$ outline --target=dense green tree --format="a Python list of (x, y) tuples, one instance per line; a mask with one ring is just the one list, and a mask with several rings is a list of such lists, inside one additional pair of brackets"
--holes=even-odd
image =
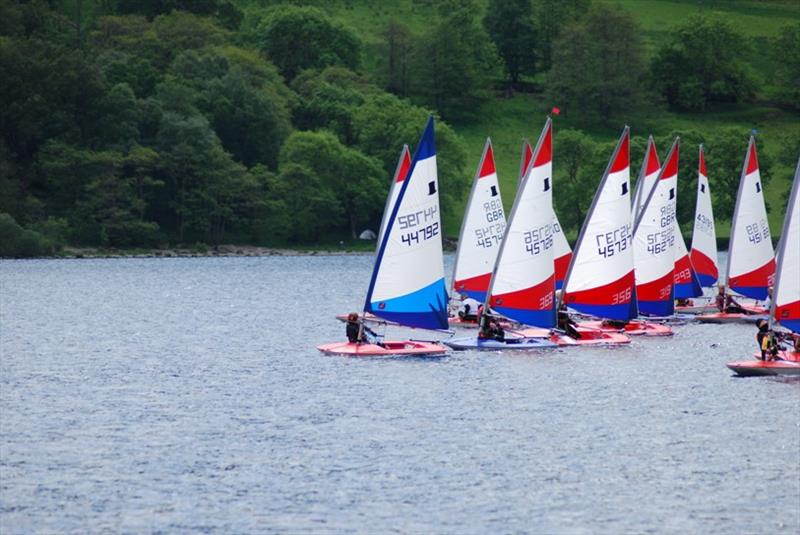
[(145, 16), (150, 19), (162, 14), (167, 14), (173, 11), (184, 11), (203, 16), (212, 16), (218, 19), (222, 25), (229, 29), (236, 29), (241, 22), (243, 15), (234, 2), (230, 0), (116, 0), (116, 11), (121, 14), (136, 14)]
[(412, 65), (413, 39), (410, 31), (406, 25), (392, 17), (388, 22), (386, 27), (382, 33), (383, 41), (379, 47), (378, 73), (382, 86), (388, 91), (402, 97), (407, 96), (409, 90)]
[(577, 118), (584, 123), (599, 119), (605, 121), (624, 112), (628, 114), (642, 103), (646, 69), (640, 26), (632, 16), (621, 8), (602, 4), (592, 6), (584, 18), (565, 26), (555, 44), (552, 69), (548, 74), (546, 85), (549, 101), (560, 108), (562, 112)]
[[(579, 230), (585, 218), (603, 171), (602, 169), (597, 174), (597, 166), (590, 165), (593, 159), (603, 157), (596, 144), (585, 134), (575, 129), (562, 130), (554, 138), (554, 152), (559, 155), (559, 164), (555, 168), (553, 181), (554, 201), (560, 224), (566, 229)], [(605, 155), (606, 162), (610, 156), (610, 153)]]
[(535, 50), (537, 39), (532, 10), (531, 0), (489, 0), (483, 23), (497, 50), (504, 63), (505, 70), (511, 83), (516, 85), (522, 74), (533, 75), (536, 71), (536, 54)]
[[(252, 68), (246, 70), (236, 65), (232, 66), (230, 60), (218, 50), (210, 50), (199, 52), (190, 50), (180, 54), (172, 64), (170, 71), (176, 75), (175, 83), (184, 83), (197, 91), (192, 103), (208, 118), (226, 150), (247, 166), (263, 163), (274, 169), (277, 165), (279, 149), (289, 132), (290, 124), (287, 99), (283, 95), (286, 89), (278, 78), (269, 78), (266, 67), (260, 72), (254, 72)], [(267, 85), (268, 81), (276, 85)]]
[(493, 77), (499, 72), (500, 60), (488, 35), (476, 17), (477, 10), (474, 0), (444, 0), (437, 5), (439, 17), (422, 36), (414, 52), (414, 83), (411, 93), (425, 104), (432, 106), (448, 121), (467, 121), (477, 116), (483, 103), (489, 99)]
[(776, 70), (776, 82), (779, 86), (779, 98), (786, 104), (796, 109), (800, 109), (800, 22), (782, 28), (773, 48), (775, 56)]
[(55, 244), (52, 243), (40, 234), (32, 230), (24, 228), (18, 224), (12, 216), (6, 213), (0, 213), (0, 257), (25, 257), (46, 255), (53, 253)]
[(325, 187), (332, 191), (346, 219), (339, 224), (350, 231), (353, 238), (357, 237), (360, 227), (365, 224), (373, 224), (378, 221), (385, 197), (385, 176), (379, 161), (369, 157), (357, 150), (343, 146), (333, 134), (323, 131), (317, 132), (295, 132), (287, 140), (281, 152), (281, 165), (295, 164), (312, 172), (320, 178)]
[(537, 24), (537, 55), (539, 59), (539, 70), (544, 71), (549, 70), (552, 66), (554, 44), (563, 28), (576, 22), (589, 10), (590, 0), (534, 0), (534, 18)]
[(258, 27), (256, 40), (260, 48), (280, 70), (287, 80), (291, 80), (303, 69), (314, 68), (318, 69), (333, 65), (356, 69), (360, 66), (361, 41), (354, 32), (327, 17), (324, 12), (316, 8), (281, 5), (268, 10)]
[[(389, 178), (395, 169), (402, 144), (409, 144), (412, 152), (430, 113), (392, 95), (384, 94), (368, 97), (363, 105), (358, 108), (354, 116), (354, 125), (356, 136), (356, 146), (363, 152), (378, 159), (383, 165), (383, 191), (387, 190)], [(466, 170), (467, 153), (463, 143), (450, 126), (442, 121), (436, 121), (437, 165), (440, 185), (439, 190), (443, 211), (454, 212), (463, 200), (463, 194), (469, 186), (469, 176)]]
[(752, 98), (756, 89), (752, 74), (742, 59), (749, 49), (746, 38), (734, 30), (730, 23), (721, 18), (695, 14), (671, 32), (669, 41), (659, 49), (651, 65), (653, 79), (656, 87), (670, 105), (675, 108), (693, 110), (704, 110), (709, 102), (737, 102)]

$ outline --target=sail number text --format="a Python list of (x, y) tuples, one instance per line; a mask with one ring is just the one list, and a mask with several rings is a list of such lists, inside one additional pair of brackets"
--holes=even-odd
[(626, 250), (629, 246), (631, 241), (631, 224), (626, 224), (612, 231), (596, 235), (595, 238), (598, 254), (604, 257), (611, 257)]
[(440, 229), (440, 225), (438, 219), (438, 209), (435, 205), (422, 210), (397, 217), (398, 228), (409, 231), (401, 234), (401, 242), (409, 246), (431, 239), (439, 235)]
[(497, 223), (483, 227), (478, 228), (474, 230), (476, 241), (476, 246), (484, 248), (498, 247), (502, 240), (505, 227), (505, 223), (499, 221)]
[(527, 231), (523, 234), (525, 246), (525, 250), (532, 255), (537, 255), (551, 248), (553, 244), (553, 225), (552, 223)]
[(751, 224), (745, 227), (749, 241), (755, 244), (757, 244), (770, 239), (770, 234), (768, 225), (766, 221), (762, 219), (760, 222)]

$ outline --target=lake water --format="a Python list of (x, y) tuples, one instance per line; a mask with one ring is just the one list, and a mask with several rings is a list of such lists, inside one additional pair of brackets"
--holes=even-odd
[(574, 349), (535, 353), (452, 353), (440, 359), (360, 359), (321, 356), (314, 345), (344, 338), (344, 326), (332, 316), (361, 307), (372, 263), (370, 256), (1, 261), (0, 275), (0, 533), (63, 532), (240, 532), (321, 533), (593, 533), (798, 533), (800, 529), (800, 382), (783, 379), (733, 377), (723, 363), (749, 357), (755, 349), (753, 326), (685, 325), (672, 338), (638, 339), (624, 349)]

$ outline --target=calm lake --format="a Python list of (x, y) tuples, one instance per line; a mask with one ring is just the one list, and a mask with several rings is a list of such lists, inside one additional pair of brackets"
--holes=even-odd
[(0, 529), (1, 533), (64, 532), (193, 533), (197, 532), (533, 534), (705, 533), (800, 533), (800, 382), (783, 379), (733, 377), (724, 362), (749, 357), (755, 349), (753, 325), (685, 325), (671, 338), (637, 339), (625, 349), (567, 349), (535, 353), (452, 353), (440, 359), (360, 359), (321, 356), (314, 345), (344, 339), (344, 327), (333, 315), (361, 309), (373, 261), (371, 256), (0, 261)]

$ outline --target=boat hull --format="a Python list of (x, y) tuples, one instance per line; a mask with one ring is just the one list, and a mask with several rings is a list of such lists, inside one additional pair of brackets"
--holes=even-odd
[(696, 321), (703, 323), (719, 324), (730, 323), (737, 323), (754, 324), (763, 319), (767, 319), (766, 315), (747, 314), (735, 313), (736, 314), (716, 312), (717, 313), (704, 314), (696, 316)]
[(412, 341), (386, 341), (381, 345), (365, 343), (338, 342), (320, 345), (316, 348), (324, 354), (360, 357), (383, 356), (442, 356), (448, 351), (447, 347), (434, 342)]
[(674, 332), (671, 327), (667, 325), (639, 320), (632, 320), (623, 327), (617, 327), (613, 325), (607, 324), (603, 321), (591, 321), (579, 322), (580, 326), (605, 332), (620, 332), (630, 336), (672, 336)]
[(780, 350), (779, 355), (781, 360), (765, 361), (760, 360), (760, 354), (756, 355), (756, 359), (745, 361), (726, 363), (726, 366), (740, 376), (772, 376), (781, 375), (800, 376), (800, 352), (788, 350)]
[(486, 351), (509, 350), (526, 350), (549, 349), (559, 347), (556, 343), (544, 338), (508, 338), (503, 341), (492, 339), (483, 339), (476, 337), (463, 337), (443, 341), (443, 343), (456, 350), (473, 350)]
[(546, 338), (560, 347), (593, 346), (616, 346), (629, 344), (631, 341), (630, 337), (625, 334), (617, 332), (611, 332), (585, 328), (579, 326), (577, 329), (581, 336), (579, 339), (573, 338), (561, 332), (556, 332), (538, 328), (530, 328), (517, 331), (521, 336)]

